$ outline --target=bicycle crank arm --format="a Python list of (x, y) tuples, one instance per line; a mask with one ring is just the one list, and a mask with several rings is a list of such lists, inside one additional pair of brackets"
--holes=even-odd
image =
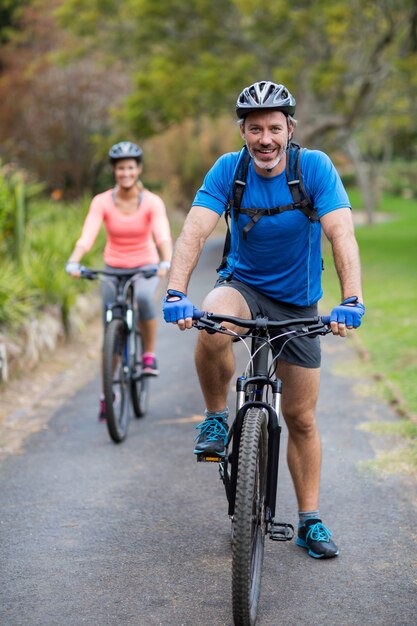
[(289, 541), (293, 539), (294, 535), (294, 528), (291, 524), (275, 522), (272, 522), (268, 531), (271, 540), (276, 541)]

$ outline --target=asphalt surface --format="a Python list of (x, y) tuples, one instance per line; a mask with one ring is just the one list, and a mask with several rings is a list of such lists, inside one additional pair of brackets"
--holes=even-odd
[[(105, 427), (96, 421), (98, 381), (94, 368), (87, 383), (67, 402), (56, 409), (45, 428), (28, 438), (21, 453), (8, 456), (1, 462), (0, 527), (0, 625), (5, 626), (79, 626), (231, 626), (230, 526), (223, 488), (215, 465), (197, 464), (192, 453), (194, 429), (204, 409), (193, 364), (196, 331), (183, 333), (161, 322), (158, 348), (161, 376), (153, 382), (150, 414), (145, 419), (132, 421), (127, 441), (117, 446), (110, 441)], [(412, 626), (416, 624), (415, 515), (416, 481), (408, 476), (374, 474), (366, 470), (366, 463), (374, 458), (376, 448), (390, 443), (358, 428), (369, 419), (388, 420), (397, 419), (381, 401), (357, 391), (367, 382), (339, 374), (346, 363), (351, 372), (355, 357), (347, 341), (326, 336), (319, 413), (323, 450), (321, 513), (340, 548), (340, 557), (329, 561), (315, 561), (292, 542), (280, 544), (267, 540), (258, 626)], [(197, 305), (214, 281), (213, 269), (222, 251), (218, 242), (211, 242), (191, 284), (190, 295)], [(278, 508), (280, 520), (297, 524), (296, 503), (283, 452), (281, 460)], [(238, 350), (239, 363), (244, 352)]]

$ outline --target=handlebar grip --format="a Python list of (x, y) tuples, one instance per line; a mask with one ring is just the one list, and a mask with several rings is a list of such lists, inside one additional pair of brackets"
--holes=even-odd
[(144, 277), (147, 279), (152, 277), (156, 275), (158, 270), (158, 269), (157, 265), (156, 267), (150, 269), (143, 272)]
[(93, 280), (97, 278), (97, 274), (92, 270), (84, 266), (81, 266), (80, 269), (80, 276), (89, 280)]
[(192, 320), (198, 320), (206, 314), (206, 311), (203, 311), (196, 308), (193, 312)]
[(321, 320), (323, 324), (328, 325), (330, 325), (330, 315), (324, 315), (326, 316), (321, 316)]

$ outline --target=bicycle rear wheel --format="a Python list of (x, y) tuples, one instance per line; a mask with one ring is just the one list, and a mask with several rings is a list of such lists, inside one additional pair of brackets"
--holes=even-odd
[(136, 418), (140, 418), (145, 416), (148, 410), (149, 400), (149, 377), (140, 375), (137, 380), (135, 375), (131, 382), (131, 394), (133, 407)]
[(110, 437), (116, 443), (120, 443), (126, 438), (130, 417), (130, 408), (128, 382), (128, 371), (126, 337), (124, 322), (119, 319), (114, 319), (108, 325), (106, 329), (104, 342), (103, 365), (103, 379), (104, 393), (106, 405), (106, 421)]
[(267, 428), (265, 411), (258, 408), (250, 408), (245, 415), (240, 442), (235, 507), (233, 521), (232, 566), (232, 593), (234, 622), (236, 626), (251, 626), (255, 624), (260, 594), (260, 587), (264, 552), (265, 528), (265, 502), (267, 457)]
[(142, 374), (141, 347), (140, 335), (137, 331), (135, 334), (135, 345), (134, 366), (132, 369), (132, 374), (130, 392), (131, 390), (131, 398), (135, 416), (138, 418), (144, 417), (148, 411), (150, 391), (149, 377)]

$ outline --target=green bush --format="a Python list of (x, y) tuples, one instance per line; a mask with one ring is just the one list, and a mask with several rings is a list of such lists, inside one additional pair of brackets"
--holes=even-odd
[[(90, 286), (84, 281), (77, 281), (70, 278), (65, 272), (65, 264), (79, 236), (88, 206), (88, 200), (77, 203), (58, 203), (43, 199), (32, 200), (27, 219), (22, 257), (19, 265), (14, 261), (12, 251), (1, 251), (2, 271), (0, 281), (0, 328), (4, 331), (12, 331), (19, 327), (24, 319), (38, 310), (50, 304), (58, 305), (61, 309), (64, 325), (66, 326), (70, 310), (78, 294)], [(86, 263), (102, 265), (103, 236), (101, 234), (93, 251), (85, 257)]]
[(0, 329), (17, 330), (38, 305), (40, 299), (37, 290), (29, 287), (22, 271), (10, 260), (5, 260), (1, 262), (0, 285)]
[[(87, 210), (87, 203), (83, 201), (79, 203), (66, 204), (58, 204), (48, 201), (39, 204), (31, 217), (27, 231), (27, 249), (24, 262), (25, 275), (31, 287), (41, 294), (42, 305), (53, 303), (59, 305), (62, 312), (64, 324), (67, 324), (69, 312), (78, 294), (88, 288), (87, 282), (73, 280), (64, 272), (65, 264), (80, 234), (81, 229)], [(101, 236), (93, 252), (85, 257), (86, 263), (101, 263), (103, 243)]]
[(25, 242), (26, 227), (28, 208), (28, 202), (43, 190), (44, 185), (40, 183), (29, 182), (26, 173), (17, 169), (13, 166), (2, 166), (0, 162), (0, 255), (3, 254), (13, 255), (16, 261), (20, 262)]
[(6, 172), (4, 168), (2, 168), (0, 163), (0, 256), (10, 251), (11, 253), (10, 246), (11, 241), (12, 243), (14, 223), (12, 198), (9, 185), (6, 176)]

